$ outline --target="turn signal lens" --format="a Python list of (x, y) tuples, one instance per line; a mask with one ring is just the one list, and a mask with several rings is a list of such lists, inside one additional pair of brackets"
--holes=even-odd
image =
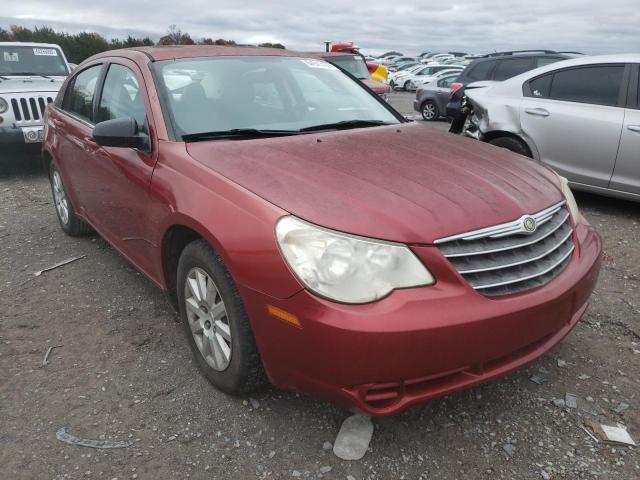
[(302, 325), (299, 319), (294, 315), (284, 310), (269, 304), (267, 306), (267, 310), (270, 315), (274, 317), (284, 321), (298, 328), (302, 328)]

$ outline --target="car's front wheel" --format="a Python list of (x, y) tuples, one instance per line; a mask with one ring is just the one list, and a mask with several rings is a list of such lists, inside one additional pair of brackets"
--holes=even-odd
[(517, 138), (508, 136), (501, 136), (503, 137), (498, 137), (491, 140), (488, 143), (495, 146), (506, 149), (524, 156), (528, 157), (532, 156), (526, 144), (521, 140)]
[(423, 118), (427, 121), (435, 121), (439, 116), (437, 105), (432, 101), (428, 100), (423, 104), (421, 112)]
[(49, 175), (53, 198), (57, 216), (61, 227), (64, 232), (71, 236), (78, 236), (85, 235), (93, 231), (92, 227), (77, 216), (70, 199), (67, 194), (60, 172), (55, 163), (51, 162)]
[(197, 363), (206, 378), (219, 389), (230, 394), (242, 394), (254, 390), (265, 383), (265, 376), (251, 327), (238, 291), (222, 260), (204, 240), (197, 240), (186, 246), (179, 260), (177, 278), (177, 289), (181, 318), (188, 341)]

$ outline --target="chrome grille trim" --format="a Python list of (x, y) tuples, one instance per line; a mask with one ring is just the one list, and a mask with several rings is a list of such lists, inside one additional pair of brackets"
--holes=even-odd
[[(570, 214), (565, 205), (564, 201), (535, 214), (526, 215), (515, 221), (453, 236), (435, 241), (435, 245), (473, 289), (486, 296), (503, 295), (520, 292), (546, 284), (558, 275), (570, 262), (571, 256), (575, 249), (573, 241), (573, 228), (570, 222)], [(523, 230), (523, 218), (534, 218), (538, 226), (532, 234)]]
[[(451, 242), (451, 245), (444, 244), (439, 247), (442, 252), (449, 258), (465, 256), (481, 255), (498, 252), (531, 245), (540, 241), (552, 234), (566, 222), (570, 215), (568, 211), (562, 209), (560, 217), (558, 216), (551, 222), (538, 229), (535, 234), (529, 235), (528, 240), (523, 242), (519, 237), (513, 237), (509, 239), (502, 238), (503, 242), (491, 242), (491, 244), (500, 245), (486, 248), (480, 248), (477, 244), (470, 244), (467, 246), (478, 246), (477, 250), (468, 250), (460, 251), (459, 248), (464, 241)], [(490, 244), (487, 241), (486, 245)]]
[(443, 243), (455, 240), (474, 240), (487, 237), (496, 238), (523, 232), (521, 228), (523, 218), (528, 217), (533, 217), (539, 226), (549, 220), (557, 212), (567, 203), (563, 201), (537, 213), (529, 215), (524, 215), (518, 219), (510, 222), (477, 230), (456, 235), (436, 240), (435, 244)]

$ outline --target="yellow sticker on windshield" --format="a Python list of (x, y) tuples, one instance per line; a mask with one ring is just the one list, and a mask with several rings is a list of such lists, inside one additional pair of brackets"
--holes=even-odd
[(19, 56), (17, 52), (9, 52), (5, 51), (4, 54), (4, 61), (7, 62), (19, 62)]

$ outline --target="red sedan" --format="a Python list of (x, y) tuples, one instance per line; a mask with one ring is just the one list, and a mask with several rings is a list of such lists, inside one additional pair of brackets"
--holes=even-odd
[(175, 296), (187, 337), (202, 372), (218, 389), (234, 394), (247, 392), (269, 381), (280, 387), (305, 392), (372, 415), (389, 415), (419, 402), (500, 376), (539, 357), (567, 335), (585, 312), (600, 269), (601, 241), (592, 227), (582, 218), (566, 182), (543, 165), (489, 145), (432, 131), (405, 119), (371, 91), (326, 62), (283, 50), (196, 46), (131, 49), (102, 53), (87, 60), (74, 71), (47, 112), (44, 151), (60, 226), (70, 236), (96, 231), (152, 281)]

